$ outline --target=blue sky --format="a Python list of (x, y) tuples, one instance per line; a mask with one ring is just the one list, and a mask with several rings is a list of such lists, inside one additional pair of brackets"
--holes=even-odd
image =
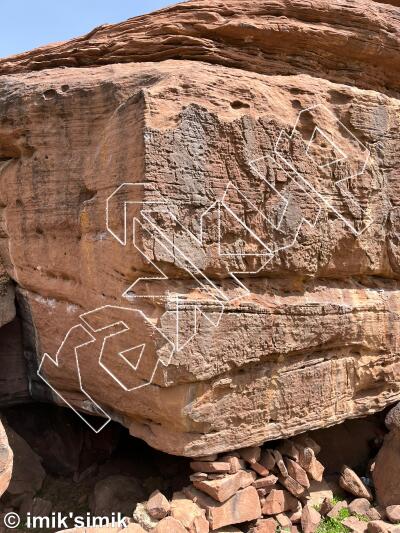
[(177, 0), (1, 0), (0, 57), (4, 57), (31, 49), (46, 44), (67, 39), (84, 34), (100, 24), (118, 22), (134, 16), (149, 12), (177, 2)]

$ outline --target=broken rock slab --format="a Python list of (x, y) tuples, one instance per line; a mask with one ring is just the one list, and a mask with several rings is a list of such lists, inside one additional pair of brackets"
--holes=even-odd
[(355, 472), (347, 466), (343, 466), (339, 480), (340, 486), (347, 492), (359, 498), (364, 498), (368, 500), (368, 501), (372, 501), (373, 497), (370, 491)]

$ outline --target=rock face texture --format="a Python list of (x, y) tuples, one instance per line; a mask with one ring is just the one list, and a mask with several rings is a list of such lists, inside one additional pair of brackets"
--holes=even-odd
[[(397, 6), (362, 0), (228, 2), (191, 1), (114, 26), (102, 27), (81, 38), (0, 60), (0, 147), (1, 257), (9, 277), (15, 282), (28, 326), (31, 390), (73, 407), (97, 431), (110, 417), (122, 422), (132, 433), (157, 448), (179, 455), (197, 456), (237, 448), (330, 425), (382, 409), (400, 399), (399, 315), (400, 229), (400, 80), (400, 14)], [(47, 384), (33, 373), (37, 367)]]

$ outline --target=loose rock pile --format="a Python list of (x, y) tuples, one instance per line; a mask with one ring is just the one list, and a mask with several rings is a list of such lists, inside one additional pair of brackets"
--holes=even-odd
[[(386, 509), (372, 507), (373, 495), (366, 482), (347, 466), (343, 466), (337, 486), (324, 480), (324, 467), (317, 457), (320, 451), (319, 445), (308, 436), (303, 435), (282, 442), (274, 448), (267, 447), (251, 447), (228, 453), (198, 458), (191, 463), (192, 474), (190, 478), (191, 484), (173, 495), (171, 503), (160, 491), (155, 491), (146, 503), (137, 505), (132, 520), (144, 530), (156, 533), (206, 533), (210, 531), (226, 532), (243, 531), (250, 533), (271, 533), (282, 531), (313, 533), (318, 530), (325, 531), (322, 526), (338, 519), (348, 531), (376, 533), (400, 532), (400, 527), (393, 525), (400, 521), (400, 506), (392, 506)], [(348, 501), (334, 498), (338, 490), (345, 494)]]

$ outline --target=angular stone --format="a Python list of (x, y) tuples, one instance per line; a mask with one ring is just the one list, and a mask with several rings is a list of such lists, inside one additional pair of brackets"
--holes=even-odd
[(187, 533), (186, 528), (177, 520), (171, 516), (172, 517), (167, 517), (161, 520), (152, 531), (154, 533)]
[(241, 457), (241, 458), (249, 463), (255, 463), (259, 461), (261, 454), (261, 448), (257, 446), (253, 446), (255, 447), (249, 447), (238, 450)]
[(308, 490), (307, 497), (308, 502), (313, 506), (321, 505), (325, 498), (326, 499), (333, 500), (333, 492), (329, 484), (323, 479), (322, 481), (317, 481), (313, 480), (310, 482), (310, 486)]
[(229, 462), (221, 462), (217, 461), (213, 462), (204, 462), (194, 461), (190, 463), (190, 467), (193, 471), (197, 472), (208, 473), (229, 473), (231, 469), (231, 466)]
[(370, 491), (364, 484), (359, 477), (353, 470), (346, 466), (342, 467), (341, 475), (339, 481), (340, 486), (346, 491), (351, 494), (359, 498), (365, 498), (370, 501), (372, 501), (372, 495)]
[(342, 524), (350, 529), (350, 531), (354, 532), (355, 533), (364, 533), (367, 531), (368, 527), (368, 522), (362, 521), (353, 516), (343, 519)]
[(227, 475), (221, 479), (208, 481), (209, 480), (195, 480), (193, 483), (196, 488), (207, 494), (219, 502), (223, 502), (227, 500), (239, 490), (239, 489), (244, 488), (252, 484), (255, 480), (255, 474), (252, 472), (241, 470), (235, 474)]
[(380, 520), (373, 520), (368, 523), (368, 530), (367, 528), (368, 533), (389, 533), (389, 529), (387, 525), (384, 521)]
[(274, 468), (276, 462), (275, 461), (275, 457), (271, 450), (269, 449), (262, 449), (259, 461), (260, 464), (270, 471)]
[(200, 480), (204, 480), (208, 479), (208, 475), (205, 473), (201, 472), (197, 472), (195, 473), (190, 475), (189, 478), (191, 481)]
[(277, 515), (276, 514), (275, 518), (281, 528), (288, 529), (290, 529), (292, 525), (292, 523), (290, 519), (285, 514), (281, 513)]
[(276, 467), (279, 471), (281, 475), (281, 476), (286, 477), (288, 476), (288, 472), (282, 456), (278, 450), (272, 450), (272, 453), (274, 457), (275, 461)]
[(257, 520), (256, 524), (250, 528), (249, 533), (276, 533), (278, 527), (278, 523), (275, 519), (271, 517), (271, 518)]
[(206, 508), (206, 516), (212, 530), (214, 530), (228, 525), (237, 524), (244, 522), (258, 519), (261, 515), (261, 508), (257, 492), (255, 488), (250, 486), (239, 491), (224, 503), (219, 503), (212, 501)]
[(371, 507), (371, 508), (367, 510), (366, 515), (371, 521), (382, 521), (383, 516), (382, 515), (378, 509), (376, 508)]
[(278, 450), (282, 456), (286, 456), (294, 461), (298, 461), (299, 459), (299, 451), (294, 442), (288, 439), (286, 439), (279, 445)]
[(315, 455), (313, 450), (309, 447), (299, 446), (299, 463), (307, 472), (310, 467), (312, 462), (315, 459)]
[(302, 510), (302, 506), (300, 501), (299, 500), (297, 510), (295, 511), (287, 511), (286, 514), (290, 520), (292, 524), (296, 524), (301, 522)]
[[(177, 520), (191, 532), (196, 533), (203, 533), (203, 530), (209, 531), (208, 523), (205, 518), (205, 512), (198, 504), (187, 498), (181, 493), (175, 493), (171, 502), (171, 516)], [(197, 527), (199, 531), (195, 531)]]
[(272, 474), (262, 478), (257, 479), (253, 482), (253, 486), (258, 489), (265, 488), (271, 488), (276, 485), (277, 481), (278, 481), (278, 477)]
[(347, 508), (348, 506), (347, 502), (344, 500), (336, 503), (333, 507), (327, 514), (328, 517), (331, 518), (337, 518), (341, 510)]
[(220, 462), (225, 462), (230, 464), (231, 466), (229, 474), (234, 474), (238, 472), (239, 470), (244, 469), (245, 469), (245, 464), (244, 460), (243, 460), (238, 457), (234, 455), (225, 455), (220, 458)]
[[(400, 504), (398, 505), (393, 505), (386, 507), (386, 514), (388, 519), (393, 523), (400, 523)], [(400, 484), (400, 479), (399, 482)]]
[(325, 497), (321, 504), (320, 510), (319, 511), (322, 516), (326, 516), (332, 510), (334, 506), (331, 499)]
[(306, 488), (309, 488), (310, 482), (306, 472), (298, 463), (291, 459), (287, 458), (285, 463), (289, 475), (294, 479), (301, 485)]
[(276, 489), (272, 489), (270, 493), (267, 495), (266, 500), (262, 508), (262, 513), (266, 515), (274, 515), (288, 511), (297, 511), (298, 500), (285, 490)]
[(355, 498), (348, 506), (349, 510), (352, 515), (367, 515), (367, 513), (371, 507), (371, 505), (370, 501), (365, 498)]
[(281, 485), (287, 489), (291, 494), (297, 498), (301, 497), (305, 492), (305, 487), (303, 486), (294, 479), (292, 477), (288, 476), (287, 477), (279, 476), (278, 478)]
[(269, 472), (269, 470), (259, 463), (258, 462), (254, 462), (250, 464), (250, 467), (257, 473), (261, 476), (264, 477), (268, 476)]
[(308, 504), (303, 507), (301, 519), (301, 525), (303, 533), (314, 533), (318, 527), (321, 520), (321, 515), (313, 508)]
[(148, 513), (152, 518), (160, 520), (164, 518), (169, 514), (170, 510), (170, 504), (166, 497), (158, 490), (155, 490), (150, 496), (145, 506)]
[(305, 434), (301, 435), (299, 435), (294, 438), (294, 442), (295, 446), (299, 446), (299, 445), (305, 448), (311, 448), (316, 456), (320, 453), (321, 449), (320, 445), (313, 440), (309, 435)]
[(141, 526), (144, 530), (149, 531), (153, 529), (157, 525), (158, 521), (152, 518), (148, 513), (146, 508), (144, 504), (140, 502), (137, 504), (133, 513), (133, 518), (134, 522)]
[(312, 458), (308, 466), (308, 467), (305, 468), (307, 472), (312, 479), (316, 481), (321, 482), (323, 478), (324, 468), (324, 466), (320, 462), (315, 456), (313, 451), (312, 454)]

